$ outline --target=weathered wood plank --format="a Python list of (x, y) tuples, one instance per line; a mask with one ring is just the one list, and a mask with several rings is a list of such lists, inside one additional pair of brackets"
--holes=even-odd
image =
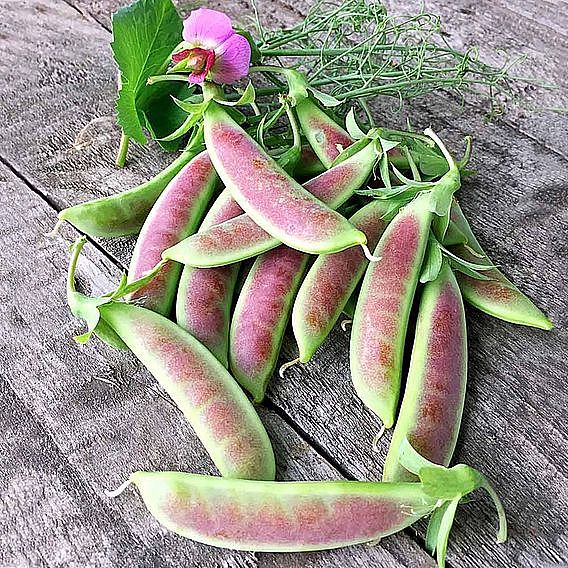
[[(566, 498), (566, 456), (562, 412), (566, 398), (561, 385), (566, 372), (562, 357), (567, 336), (561, 332), (547, 335), (493, 322), (472, 312), (470, 317), (472, 365), (469, 402), (458, 457), (491, 473), (513, 517), (513, 542), (505, 548), (490, 544), (488, 515), (459, 516), (451, 557), (452, 565), (530, 565), (562, 558), (566, 536), (553, 515), (561, 515)], [(108, 34), (64, 5), (49, 2), (1, 3), (0, 10), (7, 15), (1, 21), (3, 93), (0, 108), (11, 119), (5, 123), (0, 153), (59, 207), (129, 186), (167, 162), (160, 153), (136, 149), (129, 169), (119, 173), (111, 166), (117, 137), (111, 140), (99, 123), (92, 146), (81, 152), (70, 149), (75, 134), (90, 118), (112, 114), (114, 69), (107, 51)], [(479, 119), (465, 112), (459, 122), (453, 120), (455, 108), (445, 101), (435, 108), (427, 101), (410, 106), (416, 123), (426, 127), (429, 119), (453, 139), (464, 130), (480, 133), (482, 142), (476, 145), (478, 177), (462, 191), (462, 200), (489, 251), (505, 265), (507, 272), (548, 310), (561, 330), (566, 324), (566, 277), (557, 255), (566, 254), (566, 166), (555, 152), (545, 151), (504, 124), (481, 128)], [(293, 371), (286, 381), (275, 384), (272, 395), (280, 406), (352, 476), (378, 477), (383, 454), (375, 455), (368, 448), (377, 423), (360, 409), (350, 388), (345, 357), (346, 341), (336, 334), (319, 360), (301, 372)], [(116, 242), (104, 245), (123, 262), (128, 261), (129, 247)], [(41, 40), (28, 34), (31, 17), (42, 30)], [(470, 547), (479, 540), (485, 547), (477, 557)], [(29, 64), (25, 78), (19, 73), (22, 60)], [(67, 351), (61, 348), (53, 352), (65, 361)], [(286, 17), (294, 17), (294, 8), (284, 10)], [(344, 357), (342, 366), (328, 360)], [(544, 121), (544, 129), (554, 128), (554, 124)], [(288, 341), (286, 353), (291, 354), (293, 345)], [(483, 521), (482, 535), (474, 534)], [(540, 381), (529, 381), (527, 377), (538, 376)], [(506, 188), (500, 196), (495, 188)]]
[[(148, 372), (129, 354), (113, 350), (98, 342), (80, 348), (71, 338), (82, 329), (82, 323), (73, 319), (65, 306), (66, 242), (49, 240), (42, 234), (49, 226), (49, 206), (0, 165), (0, 208), (3, 229), (0, 238), (4, 279), (0, 283), (0, 304), (7, 309), (0, 321), (0, 385), (6, 397), (1, 410), (9, 427), (3, 453), (15, 456), (8, 469), (0, 468), (0, 509), (6, 512), (0, 535), (8, 543), (6, 565), (13, 565), (23, 557), (32, 565), (58, 566), (55, 554), (68, 554), (67, 565), (88, 566), (264, 566), (326, 566), (335, 561), (345, 567), (373, 564), (395, 568), (413, 565), (432, 566), (432, 560), (406, 535), (395, 537), (376, 547), (359, 546), (348, 551), (294, 555), (251, 554), (216, 549), (185, 540), (162, 529), (152, 520), (133, 491), (112, 502), (102, 495), (103, 489), (116, 486), (134, 469), (170, 469), (215, 474), (215, 467), (180, 412), (161, 394)], [(272, 411), (259, 410), (276, 449), (279, 479), (335, 479), (341, 476)], [(95, 295), (107, 290), (118, 275), (118, 269), (92, 247), (87, 247), (79, 265), (78, 282)], [(36, 495), (45, 497), (44, 507), (50, 514), (41, 516), (42, 505), (36, 505)], [(68, 229), (66, 239), (77, 237), (77, 233)], [(102, 546), (92, 550), (98, 540)]]

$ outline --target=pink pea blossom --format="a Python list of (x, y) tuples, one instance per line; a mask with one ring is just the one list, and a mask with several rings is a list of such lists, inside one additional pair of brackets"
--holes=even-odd
[(203, 83), (207, 78), (219, 84), (229, 84), (247, 75), (250, 63), (251, 49), (246, 38), (238, 34), (233, 30), (230, 18), (221, 12), (204, 8), (200, 8), (192, 12), (184, 22), (183, 36), (184, 40), (182, 49), (172, 55), (172, 60), (176, 63), (186, 60), (186, 68), (192, 71), (187, 80), (192, 83)]

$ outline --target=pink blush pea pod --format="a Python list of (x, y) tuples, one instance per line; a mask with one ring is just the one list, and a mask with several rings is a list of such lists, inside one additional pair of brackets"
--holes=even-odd
[[(225, 267), (209, 268), (197, 268), (185, 265), (179, 283), (176, 302), (176, 322), (207, 347), (226, 368), (228, 364), (228, 341), (230, 318), (230, 311), (239, 265), (233, 264)], [(199, 230), (203, 230), (242, 214), (242, 210), (233, 199), (228, 191), (224, 190), (215, 201), (202, 223)]]
[(316, 198), (291, 177), (215, 102), (211, 102), (204, 116), (204, 134), (207, 148), (218, 174), (235, 199), (252, 220), (274, 237), (292, 248), (308, 253), (318, 254), (343, 250), (352, 246), (366, 244), (366, 236), (351, 225), (349, 221)]
[(250, 271), (239, 295), (231, 323), (229, 347), (230, 370), (241, 386), (253, 395), (255, 402), (260, 402), (264, 397), (267, 384), (273, 373), (275, 368), (295, 296), (306, 269), (310, 256), (285, 246), (281, 246), (258, 257)]
[(398, 456), (401, 442), (405, 439), (425, 458), (437, 464), (447, 466), (453, 454), (459, 431), (465, 397), (467, 378), (467, 337), (464, 307), (457, 281), (448, 264), (444, 263), (438, 277), (424, 286), (420, 302), (414, 343), (405, 391), (398, 419), (383, 469), (383, 481), (416, 481), (417, 477), (400, 467)]
[[(295, 301), (292, 316), (292, 324), (299, 351), (299, 358), (302, 363), (308, 362), (328, 335), (338, 319), (364, 273), (368, 262), (360, 248), (353, 247), (344, 251), (329, 255), (321, 255), (314, 262), (303, 281)], [(389, 208), (383, 201), (375, 200), (356, 212), (350, 220), (356, 227), (366, 234), (370, 248), (374, 248), (387, 225), (385, 218)]]
[(402, 369), (402, 360), (409, 316), (426, 248), (432, 217), (428, 207), (429, 195), (421, 194), (409, 204), (402, 208), (384, 232), (374, 252), (381, 260), (375, 263), (370, 263), (364, 277), (352, 325), (350, 352), (350, 367), (353, 384), (358, 395), (368, 408), (377, 414), (387, 429), (393, 426), (399, 397)]
[(353, 141), (347, 132), (339, 125), (335, 122), (309, 98), (300, 102), (295, 108), (303, 132), (307, 138), (310, 145), (324, 166), (329, 168), (337, 156), (345, 149), (353, 143)]
[[(135, 246), (128, 273), (128, 280), (132, 281), (141, 277), (161, 261), (163, 251), (182, 240), (194, 232), (200, 221), (218, 183), (218, 178), (206, 150), (198, 155), (181, 170), (168, 185), (155, 203), (142, 228)], [(130, 300), (163, 315), (167, 315), (171, 312), (182, 267), (178, 263), (168, 262), (153, 280), (130, 296)]]
[(324, 550), (373, 541), (401, 530), (433, 510), (437, 500), (426, 495), (420, 483), (389, 484), (374, 482), (327, 481), (305, 482), (266, 482), (235, 480), (175, 472), (136, 472), (129, 478), (137, 487), (148, 510), (166, 528), (185, 537), (214, 546), (239, 550), (277, 552), (291, 552)]
[(130, 304), (117, 302), (100, 307), (101, 317), (119, 336), (156, 379), (184, 414), (222, 475), (227, 477), (266, 480), (274, 480), (275, 472), (274, 454), (269, 438), (254, 408), (240, 387), (223, 366), (203, 345), (184, 330), (166, 318), (149, 310)]
[[(512, 323), (530, 326), (546, 330), (552, 329), (553, 324), (539, 308), (524, 294), (497, 268), (483, 271), (483, 275), (489, 276), (492, 280), (479, 280), (458, 272), (456, 276), (464, 298), (467, 302), (479, 309), (493, 316)], [(467, 239), (467, 246), (459, 244), (451, 247), (451, 251), (459, 257), (476, 264), (491, 265), (491, 261), (484, 251), (474, 235), (458, 203), (454, 200), (451, 211), (451, 219)], [(474, 253), (468, 249), (473, 249)]]

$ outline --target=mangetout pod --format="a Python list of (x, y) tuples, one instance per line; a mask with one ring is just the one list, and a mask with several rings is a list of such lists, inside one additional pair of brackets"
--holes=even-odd
[(324, 166), (329, 168), (341, 151), (351, 145), (353, 141), (347, 132), (335, 122), (308, 97), (299, 103), (295, 108), (302, 130), (312, 148)]
[(203, 345), (184, 330), (166, 318), (149, 310), (131, 304), (115, 302), (100, 307), (101, 318), (113, 329), (157, 380), (183, 413), (200, 439), (222, 475), (227, 477), (266, 480), (274, 479), (275, 471), (274, 455), (269, 438), (254, 408), (242, 390), (225, 368)]
[(317, 199), (292, 178), (216, 103), (211, 101), (205, 113), (204, 118), (206, 145), (217, 172), (238, 203), (255, 222), (271, 235), (291, 247), (304, 252), (316, 254), (340, 251), (355, 245), (365, 245), (366, 236), (354, 227), (342, 216)]
[[(176, 305), (176, 322), (207, 347), (226, 368), (228, 364), (228, 342), (231, 304), (239, 267), (236, 263), (225, 267), (211, 268), (197, 268), (186, 265), (183, 270), (178, 287)], [(237, 216), (243, 212), (226, 188), (214, 202), (198, 230), (203, 230)]]
[(258, 257), (254, 263), (240, 292), (231, 323), (229, 350), (230, 368), (233, 375), (242, 386), (253, 395), (255, 402), (260, 402), (264, 397), (267, 384), (275, 368), (295, 296), (304, 275), (309, 256), (301, 252), (283, 245)]
[[(485, 276), (489, 276), (492, 280), (480, 280), (458, 272), (456, 276), (465, 300), (479, 309), (493, 316), (512, 323), (530, 326), (546, 330), (552, 329), (553, 324), (539, 308), (496, 268), (482, 272)], [(467, 246), (461, 245), (452, 246), (451, 251), (459, 257), (476, 264), (491, 265), (491, 261), (481, 247), (473, 233), (458, 203), (454, 199), (451, 212), (452, 220), (467, 239)]]
[(114, 237), (138, 234), (143, 225), (145, 220), (154, 204), (170, 181), (194, 158), (203, 147), (201, 141), (182, 152), (167, 168), (145, 183), (126, 191), (117, 194), (76, 205), (62, 210), (58, 216), (60, 220), (69, 222), (81, 231), (91, 236), (108, 237)]
[(447, 467), (453, 455), (460, 427), (467, 383), (467, 331), (462, 297), (456, 280), (449, 265), (445, 261), (437, 278), (424, 286), (420, 302), (415, 337), (403, 401), (383, 470), (383, 481), (394, 481), (417, 480), (414, 476), (402, 467), (399, 462), (400, 445), (406, 438), (424, 458)]
[[(134, 249), (128, 272), (128, 282), (135, 281), (154, 268), (161, 260), (162, 252), (194, 232), (202, 218), (206, 207), (210, 200), (218, 182), (218, 178), (206, 150), (198, 155), (181, 170), (171, 181), (155, 203), (142, 228)], [(148, 284), (131, 295), (130, 299), (147, 308), (167, 316), (172, 310), (182, 266), (174, 262), (168, 262)]]
[[(165, 251), (164, 258), (199, 267), (212, 267), (225, 265), (252, 257), (272, 249), (282, 243), (265, 231), (249, 216), (245, 214), (192, 236)], [(377, 157), (373, 144), (369, 144), (351, 157), (305, 183), (304, 188), (332, 208), (338, 208), (354, 194), (352, 193), (363, 185), (371, 173)]]
[(400, 211), (385, 230), (373, 254), (382, 258), (379, 262), (369, 264), (361, 288), (352, 326), (350, 350), (350, 369), (355, 390), (363, 402), (377, 414), (387, 428), (393, 426), (399, 397), (403, 354), (409, 315), (427, 244), (432, 215), (428, 207), (429, 195), (422, 193)]
[[(303, 363), (309, 361), (318, 348), (329, 334), (345, 307), (366, 269), (368, 262), (360, 248), (352, 248), (335, 254), (319, 256), (311, 267), (303, 281), (295, 301), (292, 316), (292, 326), (299, 350), (299, 360)], [(390, 207), (383, 201), (375, 200), (356, 212), (350, 219), (353, 225), (366, 234), (370, 248), (374, 248), (387, 224), (385, 217)]]
[(419, 483), (391, 484), (375, 482), (325, 481), (305, 482), (258, 482), (226, 479), (176, 472), (135, 472), (129, 479), (137, 486), (150, 513), (166, 528), (185, 537), (214, 546), (240, 550), (274, 552), (323, 550), (372, 541), (399, 531), (433, 510), (437, 501), (426, 494)]

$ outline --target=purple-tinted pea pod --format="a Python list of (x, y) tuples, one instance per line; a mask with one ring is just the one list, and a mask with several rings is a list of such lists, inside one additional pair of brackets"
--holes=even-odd
[(398, 460), (400, 445), (405, 439), (425, 458), (437, 464), (448, 466), (454, 451), (460, 426), (466, 390), (467, 374), (467, 339), (465, 315), (461, 294), (455, 277), (448, 263), (444, 262), (437, 278), (424, 286), (421, 296), (412, 355), (402, 404), (383, 470), (383, 481), (409, 481), (417, 479), (401, 466)]
[(125, 344), (151, 373), (184, 414), (222, 475), (237, 478), (273, 480), (275, 475), (275, 464), (272, 446), (262, 423), (250, 401), (230, 374), (205, 346), (176, 324), (159, 314), (133, 304), (113, 301), (111, 295), (89, 298), (75, 290), (74, 276), (79, 254), (87, 239), (81, 238), (75, 243), (69, 269), (67, 296), (72, 313), (88, 322), (88, 332), (75, 339), (82, 343), (86, 342), (93, 332), (97, 333), (103, 324), (103, 339), (107, 341), (109, 330)]
[[(235, 284), (239, 268), (237, 263), (225, 267), (209, 268), (197, 268), (186, 265), (183, 270), (178, 287), (176, 306), (176, 322), (207, 347), (226, 368), (228, 364), (228, 341), (230, 317), (230, 311)], [(242, 214), (242, 210), (232, 197), (229, 191), (225, 189), (214, 202), (199, 229), (201, 231)]]
[(131, 484), (136, 485), (149, 512), (166, 528), (184, 537), (214, 546), (238, 550), (276, 552), (294, 552), (323, 550), (375, 541), (408, 527), (420, 518), (433, 512), (437, 522), (428, 530), (438, 557), (438, 565), (444, 568), (447, 543), (457, 505), (464, 496), (479, 488), (485, 488), (493, 499), (499, 518), (498, 542), (505, 542), (507, 535), (507, 523), (502, 504), (487, 480), (480, 472), (462, 464), (449, 469), (433, 464), (418, 454), (407, 441), (401, 450), (401, 463), (419, 475), (421, 483), (395, 483), (348, 481), (319, 481), (281, 482), (236, 480), (178, 472), (136, 472), (116, 490), (106, 494), (115, 498)]
[[(368, 260), (359, 248), (351, 248), (336, 254), (319, 256), (309, 270), (301, 286), (295, 301), (292, 316), (292, 326), (299, 350), (299, 361), (304, 363), (310, 360), (313, 355), (329, 334), (363, 275), (368, 264)], [(350, 219), (353, 224), (366, 234), (370, 248), (375, 247), (387, 224), (385, 216), (389, 211), (389, 207), (384, 201), (375, 200), (356, 212)]]
[(81, 231), (91, 236), (108, 237), (114, 237), (138, 234), (156, 201), (169, 183), (203, 148), (203, 139), (201, 133), (197, 133), (188, 147), (164, 170), (148, 181), (132, 189), (110, 196), (93, 200), (64, 209), (58, 215), (60, 221), (68, 221)]
[(306, 269), (309, 256), (286, 246), (282, 246), (258, 257), (250, 271), (239, 295), (231, 323), (229, 346), (230, 369), (237, 381), (249, 392), (253, 395), (255, 402), (260, 402), (264, 397), (267, 384), (273, 373), (275, 368), (295, 296)]
[[(245, 214), (192, 236), (165, 251), (162, 258), (200, 267), (212, 267), (225, 265), (252, 257), (277, 247), (281, 242), (263, 229), (249, 216)], [(353, 195), (354, 191), (363, 185), (371, 173), (377, 157), (374, 145), (370, 144), (351, 157), (314, 178), (304, 184), (305, 189), (332, 208), (338, 208)]]
[(366, 236), (350, 224), (348, 220), (319, 200), (286, 173), (218, 104), (211, 101), (204, 115), (204, 132), (207, 150), (218, 174), (235, 199), (252, 220), (274, 237), (294, 249), (313, 254), (336, 252), (357, 245), (366, 245)]
[(421, 194), (405, 206), (391, 222), (383, 234), (373, 254), (382, 258), (380, 262), (369, 264), (362, 285), (352, 325), (350, 352), (350, 369), (355, 390), (363, 402), (377, 414), (387, 429), (393, 426), (399, 397), (404, 346), (410, 310), (418, 281), (428, 239), (432, 215), (428, 205), (429, 195)]
[[(218, 178), (206, 150), (198, 155), (176, 175), (155, 203), (142, 228), (134, 249), (128, 273), (129, 281), (137, 280), (159, 263), (163, 251), (193, 233), (201, 220), (218, 182)], [(170, 315), (174, 301), (182, 266), (174, 262), (168, 262), (162, 269), (148, 284), (131, 295), (130, 299), (145, 307), (163, 315)]]
[(188, 420), (222, 475), (227, 477), (269, 480), (275, 477), (275, 465), (273, 451), (267, 434), (254, 408), (244, 393), (225, 368), (200, 342), (174, 323), (160, 315), (135, 305), (123, 303), (114, 303), (100, 307), (101, 317), (119, 336), (159, 382)]
[[(482, 272), (492, 280), (480, 280), (459, 272), (455, 274), (465, 300), (477, 308), (493, 316), (512, 323), (530, 326), (546, 330), (552, 329), (553, 324), (539, 308), (496, 268)], [(450, 247), (453, 253), (467, 261), (484, 265), (492, 265), (491, 261), (482, 248), (473, 233), (458, 203), (454, 200), (452, 205), (451, 216), (452, 220), (467, 239), (467, 245), (458, 245)]]
[(325, 167), (329, 168), (334, 160), (342, 151), (353, 143), (353, 141), (347, 132), (314, 103), (311, 99), (307, 98), (300, 102), (295, 108), (302, 130), (312, 148), (321, 162)]

